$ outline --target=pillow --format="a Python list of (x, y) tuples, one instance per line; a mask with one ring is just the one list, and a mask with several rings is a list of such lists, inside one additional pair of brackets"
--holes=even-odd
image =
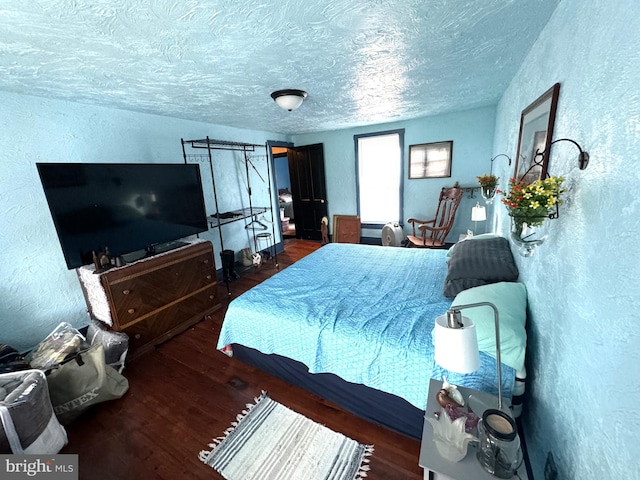
[(519, 273), (512, 254), (509, 242), (502, 237), (477, 239), (473, 241), (465, 241), (459, 242), (448, 261), (448, 270), (444, 287), (444, 296), (453, 297), (462, 291), (472, 287), (505, 281), (517, 281)]
[(454, 249), (461, 241), (475, 240), (500, 237), (500, 235), (495, 233), (484, 233), (486, 234), (482, 234), (469, 236), (458, 242), (448, 249), (446, 256), (448, 258), (450, 258), (453, 254)]
[[(526, 346), (526, 333), (525, 329), (526, 317), (527, 295), (525, 284), (512, 282), (501, 282), (472, 288), (459, 293), (452, 303), (452, 308), (456, 306), (481, 302), (489, 302), (495, 305), (499, 314), (501, 357), (502, 363), (513, 368), (518, 372), (524, 372), (524, 365)], [(488, 306), (469, 308), (461, 311), (462, 315), (472, 319), (476, 326), (479, 349), (495, 358), (496, 354), (495, 331), (495, 322), (493, 310)]]

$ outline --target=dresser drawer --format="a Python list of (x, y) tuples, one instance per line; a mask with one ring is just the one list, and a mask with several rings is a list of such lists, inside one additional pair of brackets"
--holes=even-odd
[(138, 279), (146, 277), (144, 281), (154, 284), (153, 278), (157, 276), (156, 282), (165, 282), (173, 277), (182, 275), (186, 272), (197, 272), (216, 268), (211, 244), (206, 242), (172, 252), (141, 260), (117, 269), (110, 270), (100, 275), (105, 289), (120, 290), (127, 288)]
[(190, 259), (186, 262), (192, 262), (195, 269), (200, 270), (215, 269), (215, 263), (214, 258), (212, 252), (206, 252), (193, 259)]
[(154, 272), (122, 281), (110, 286), (110, 294), (117, 318), (120, 324), (126, 323), (140, 316), (153, 311), (169, 303), (174, 302), (207, 285), (213, 285), (217, 282), (215, 270), (212, 268), (193, 271), (190, 265), (176, 264)]
[(158, 279), (157, 272), (153, 275), (140, 277), (117, 285), (117, 289), (113, 289), (111, 293), (113, 306), (116, 310), (112, 313), (117, 320), (117, 324), (122, 327), (136, 320), (161, 308), (177, 303), (186, 298), (190, 298), (194, 292), (198, 292), (205, 287), (213, 287), (217, 284), (215, 270), (209, 269), (196, 272), (181, 272), (177, 274), (172, 271), (164, 278)]
[[(166, 306), (140, 320), (127, 325), (120, 329), (129, 335), (130, 349), (140, 354), (143, 347), (145, 351), (154, 345), (161, 343), (203, 319), (207, 315), (220, 308), (218, 298), (217, 285), (207, 287), (180, 301), (173, 305)], [(176, 319), (181, 319), (177, 323)]]

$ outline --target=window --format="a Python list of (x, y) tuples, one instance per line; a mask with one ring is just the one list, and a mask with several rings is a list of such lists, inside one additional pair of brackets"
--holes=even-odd
[(404, 129), (370, 134), (354, 136), (356, 150), (358, 202), (358, 214), (364, 227), (372, 227), (381, 226), (389, 222), (400, 222), (402, 217), (402, 190)]
[(409, 179), (424, 178), (451, 177), (451, 171), (452, 141), (441, 142), (413, 145), (409, 146)]

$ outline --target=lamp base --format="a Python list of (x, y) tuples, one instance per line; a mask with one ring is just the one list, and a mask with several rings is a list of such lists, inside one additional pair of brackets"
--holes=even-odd
[(504, 412), (513, 418), (513, 414), (510, 402), (506, 399), (502, 398), (502, 408), (498, 408), (498, 397), (490, 396), (484, 395), (484, 399), (473, 394), (470, 394), (467, 401), (469, 409), (479, 417), (481, 418), (484, 412), (489, 409), (496, 409)]

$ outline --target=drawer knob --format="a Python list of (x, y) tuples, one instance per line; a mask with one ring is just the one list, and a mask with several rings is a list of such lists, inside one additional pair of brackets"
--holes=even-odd
[(209, 297), (212, 301), (215, 297), (214, 295), (210, 295)]
[(127, 310), (129, 314), (133, 314), (135, 311), (135, 309), (131, 308)]
[(210, 274), (206, 276), (207, 281), (208, 280), (211, 280), (212, 276)]
[(126, 289), (121, 292), (125, 295), (126, 295), (130, 294), (130, 290), (128, 289)]
[(135, 339), (139, 339), (141, 338), (141, 334), (138, 333), (134, 335)]
[(209, 260), (207, 259), (203, 261), (204, 264), (208, 264), (209, 262)]

